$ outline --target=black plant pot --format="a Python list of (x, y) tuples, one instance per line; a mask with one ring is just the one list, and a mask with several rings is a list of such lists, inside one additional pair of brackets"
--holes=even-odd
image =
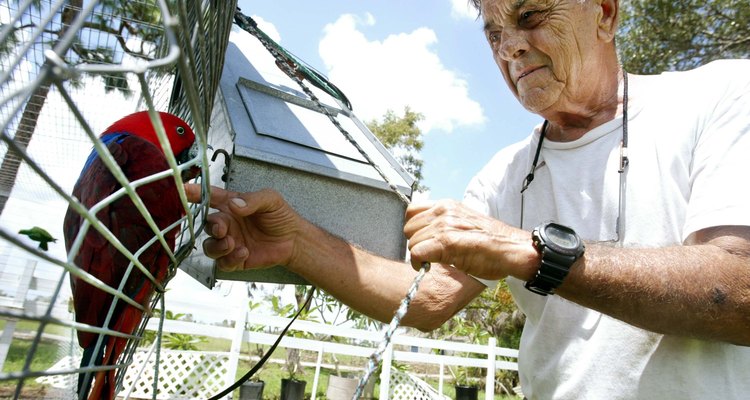
[(478, 387), (474, 386), (461, 386), (455, 385), (456, 400), (478, 400)]
[(246, 381), (240, 388), (240, 400), (262, 400), (263, 398), (264, 381)]
[(282, 379), (281, 384), (281, 389), (280, 400), (300, 400), (304, 399), (305, 388), (306, 386), (306, 381), (302, 381), (290, 379)]

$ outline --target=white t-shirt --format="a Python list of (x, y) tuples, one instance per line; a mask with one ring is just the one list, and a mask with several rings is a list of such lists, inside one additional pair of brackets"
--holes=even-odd
[[(616, 246), (635, 247), (660, 247), (680, 244), (693, 232), (707, 227), (725, 225), (750, 225), (750, 97), (750, 60), (723, 60), (690, 71), (631, 77), (629, 92), (629, 168), (625, 182), (625, 201), (622, 219), (624, 234)], [(531, 399), (737, 399), (750, 397), (750, 348), (652, 333), (555, 296), (540, 297), (526, 290), (520, 280), (508, 278), (508, 284), (519, 306), (527, 318), (520, 345), (519, 370), (523, 391)], [(547, 219), (572, 227), (586, 241), (614, 240), (618, 208), (620, 177), (617, 171), (622, 130), (621, 116), (596, 128), (574, 142), (544, 142), (534, 180), (525, 193), (523, 228), (529, 230)], [(539, 138), (539, 126), (527, 140), (500, 151), (469, 184), (464, 200), (467, 205), (509, 224), (519, 227), (522, 183), (531, 165)]]

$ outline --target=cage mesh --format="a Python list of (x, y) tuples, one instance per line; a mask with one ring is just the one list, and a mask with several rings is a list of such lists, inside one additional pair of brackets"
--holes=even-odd
[[(80, 350), (75, 341), (74, 329), (89, 329), (75, 323), (70, 304), (69, 274), (88, 275), (71, 261), (75, 254), (67, 254), (62, 238), (62, 219), (69, 204), (80, 204), (70, 194), (84, 162), (102, 130), (121, 117), (139, 110), (167, 111), (189, 122), (196, 134), (196, 155), (188, 162), (169, 172), (177, 178), (183, 168), (208, 164), (206, 136), (236, 2), (220, 0), (12, 0), (0, 2), (0, 260), (0, 321), (4, 330), (0, 339), (0, 362), (5, 364), (0, 376), (0, 398), (41, 398), (57, 389), (47, 382), (71, 382), (77, 380), (78, 366), (72, 362), (45, 363), (40, 355), (54, 353), (59, 361), (77, 359)], [(183, 200), (186, 216), (175, 224), (180, 231), (173, 254), (172, 269), (191, 252), (208, 205), (191, 205)], [(127, 365), (143, 358), (143, 329), (148, 318), (144, 318), (119, 363), (118, 381), (123, 394), (128, 390), (123, 383)], [(55, 239), (46, 251), (18, 231), (36, 226), (46, 229)], [(152, 358), (145, 379), (128, 378), (148, 387), (157, 376), (158, 368)], [(8, 353), (23, 351), (22, 360), (10, 362)], [(59, 394), (62, 398), (76, 398), (69, 386)], [(206, 189), (208, 167), (197, 180)], [(116, 301), (126, 301), (121, 291), (115, 297)], [(169, 228), (153, 234), (162, 237)], [(151, 304), (159, 305), (158, 293)], [(118, 291), (118, 284), (111, 288), (98, 287)]]

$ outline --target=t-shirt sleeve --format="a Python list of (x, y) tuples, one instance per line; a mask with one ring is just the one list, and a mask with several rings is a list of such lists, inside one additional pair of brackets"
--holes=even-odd
[[(462, 203), (466, 206), (477, 212), (487, 215), (491, 215), (490, 205), (488, 193), (487, 183), (483, 181), (481, 173), (471, 180), (465, 191)], [(482, 283), (489, 288), (493, 289), (497, 286), (498, 280), (487, 280), (472, 276), (473, 278)]]
[[(691, 189), (683, 235), (683, 241), (692, 233), (708, 227), (727, 225), (750, 225), (750, 186), (748, 176), (750, 172), (750, 79), (745, 77), (750, 69), (750, 62), (746, 60), (723, 61), (707, 69), (709, 73), (706, 79), (714, 82), (710, 87), (706, 87), (701, 97), (714, 99), (713, 104), (703, 104), (705, 112), (694, 152), (690, 180)], [(723, 79), (724, 85), (715, 85), (715, 77), (731, 77)]]

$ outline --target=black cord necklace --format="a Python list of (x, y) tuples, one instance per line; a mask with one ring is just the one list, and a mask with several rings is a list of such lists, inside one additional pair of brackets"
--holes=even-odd
[[(620, 220), (624, 203), (625, 172), (629, 164), (629, 160), (627, 152), (628, 144), (628, 73), (623, 71), (623, 107), (622, 138), (620, 144), (620, 161), (618, 171), (620, 175), (620, 190), (618, 212), (618, 217), (616, 225), (616, 237), (615, 241), (619, 241), (620, 235)], [(536, 149), (534, 158), (529, 172), (524, 179), (521, 190), (521, 215), (519, 227), (523, 230), (524, 202), (524, 193), (534, 179), (536, 170), (544, 140), (549, 126), (549, 121), (545, 120), (541, 129), (539, 141)]]

